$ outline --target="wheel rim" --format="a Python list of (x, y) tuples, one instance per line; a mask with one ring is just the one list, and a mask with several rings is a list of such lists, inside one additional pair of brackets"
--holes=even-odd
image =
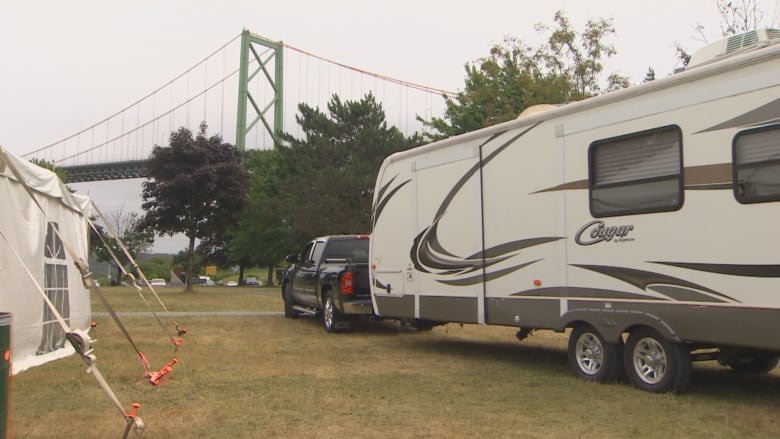
[(586, 333), (577, 339), (576, 348), (576, 360), (579, 367), (585, 374), (594, 375), (600, 371), (604, 360), (604, 349), (600, 339), (592, 333)]
[(656, 384), (664, 378), (668, 366), (666, 353), (662, 345), (656, 340), (652, 338), (643, 338), (637, 344), (633, 352), (633, 363), (637, 377), (647, 384)]
[(326, 328), (333, 328), (333, 305), (331, 297), (327, 297), (325, 303), (323, 313), (323, 317), (324, 323)]

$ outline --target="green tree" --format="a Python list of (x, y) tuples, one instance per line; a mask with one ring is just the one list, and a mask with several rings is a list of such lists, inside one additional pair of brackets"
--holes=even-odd
[(433, 118), (429, 121), (421, 120), (430, 130), (425, 136), (434, 140), (459, 134), (516, 118), (527, 107), (540, 103), (557, 104), (578, 100), (600, 93), (630, 86), (628, 79), (615, 73), (608, 76), (604, 90), (600, 82), (604, 67), (602, 62), (616, 53), (614, 47), (605, 41), (615, 31), (611, 20), (597, 19), (588, 21), (581, 33), (576, 32), (562, 11), (554, 15), (555, 27), (536, 25), (537, 32), (548, 33), (547, 42), (537, 47), (532, 47), (516, 37), (507, 36), (503, 42), (492, 47), (489, 56), (472, 63), (466, 64), (465, 88), (454, 98), (444, 96), (446, 108), (444, 118)]
[(651, 67), (649, 67), (643, 79), (643, 83), (645, 83), (650, 82), (655, 80), (655, 70)]
[[(601, 93), (601, 88), (599, 80), (604, 68), (602, 61), (615, 55), (616, 51), (613, 45), (605, 42), (605, 37), (615, 32), (611, 19), (592, 19), (587, 22), (582, 33), (578, 35), (565, 15), (561, 10), (555, 13), (554, 20), (557, 27), (551, 28), (545, 25), (537, 25), (537, 30), (551, 32), (547, 46), (540, 46), (537, 52), (537, 56), (544, 61), (545, 68), (552, 72), (557, 76), (566, 78), (569, 88), (566, 92), (568, 100), (579, 100)], [(609, 80), (609, 87), (622, 81), (621, 77), (613, 74)]]
[(172, 258), (169, 256), (152, 256), (138, 259), (138, 265), (144, 273), (147, 279), (161, 278), (169, 280), (172, 267)]
[(335, 94), (327, 105), (327, 113), (303, 104), (298, 105), (299, 115), (295, 116), (305, 136), (301, 140), (289, 134), (283, 134), (284, 145), (278, 148), (277, 172), (283, 173), (285, 183), (277, 186), (282, 199), (291, 210), (283, 220), (291, 229), (291, 242), (303, 243), (314, 235), (341, 233), (370, 233), (370, 215), (376, 176), (382, 161), (388, 154), (421, 143), (422, 139), (416, 135), (407, 138), (395, 127), (388, 126), (381, 104), (377, 102), (371, 93), (358, 101), (343, 101)]
[[(239, 268), (239, 282), (243, 283), (245, 269), (252, 266), (267, 267), (267, 280), (270, 285), (273, 281), (273, 269), (295, 245), (291, 240), (291, 229), (286, 219), (290, 191), (283, 191), (285, 185), (294, 183), (283, 169), (276, 150), (265, 150), (261, 151), (249, 151), (243, 163), (250, 173), (250, 191), (248, 195), (248, 204), (242, 214), (239, 225), (230, 231), (227, 255), (227, 260)], [(309, 173), (315, 174), (317, 169), (309, 169)]]
[(171, 134), (168, 147), (155, 146), (148, 165), (149, 180), (143, 183), (143, 208), (146, 212), (144, 222), (161, 235), (184, 234), (189, 240), (186, 269), (187, 275), (187, 291), (192, 291), (192, 278), (196, 239), (207, 240), (220, 236), (236, 223), (246, 202), (247, 175), (240, 163), (240, 155), (234, 146), (223, 142), (219, 135), (207, 137), (207, 125), (203, 122), (197, 135), (193, 137), (192, 132), (184, 127)]
[(383, 159), (390, 153), (417, 145), (423, 141), (417, 134), (407, 138), (395, 127), (388, 126), (384, 111), (373, 95), (369, 94), (357, 101), (343, 101), (334, 94), (324, 111), (299, 103), (296, 119), (305, 135), (300, 139), (288, 133), (282, 135), (283, 143), (275, 151), (248, 152), (245, 164), (250, 175), (251, 189), (248, 195), (248, 205), (241, 218), (240, 225), (232, 230), (228, 253), (230, 260), (240, 265), (245, 263), (269, 267), (269, 278), (273, 276), (272, 267), (279, 263), (285, 254), (292, 252), (314, 236), (345, 233), (369, 233), (371, 208), (376, 175)]
[[(189, 249), (183, 249), (173, 255), (171, 259), (172, 269), (179, 278), (186, 283), (189, 276), (186, 270), (190, 256), (188, 250)], [(192, 268), (193, 278), (204, 272), (204, 267), (201, 261), (201, 255), (196, 251), (193, 257)]]

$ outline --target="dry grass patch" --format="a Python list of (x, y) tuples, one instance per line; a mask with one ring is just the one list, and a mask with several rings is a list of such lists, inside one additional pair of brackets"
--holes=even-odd
[[(352, 333), (326, 334), (316, 318), (285, 319), (278, 316), (220, 317), (203, 316), (186, 319), (191, 331), (178, 354), (179, 363), (161, 386), (151, 386), (142, 378), (140, 364), (112, 322), (101, 316), (96, 330), (98, 365), (126, 405), (136, 400), (142, 404), (140, 414), (146, 423), (146, 438), (256, 438), (279, 437), (431, 438), (518, 437), (524, 438), (643, 437), (780, 438), (776, 415), (780, 407), (780, 374), (739, 378), (722, 368), (696, 365), (691, 392), (683, 395), (656, 395), (638, 391), (624, 384), (598, 385), (576, 380), (567, 368), (565, 335), (541, 332), (519, 344), (511, 328), (451, 324), (425, 332), (408, 331), (390, 321), (358, 323)], [(123, 422), (76, 357), (72, 357), (22, 373), (14, 378), (12, 421), (15, 438), (92, 438), (119, 437)], [(124, 320), (155, 367), (160, 368), (174, 355), (161, 330), (151, 318), (132, 317)], [(261, 310), (261, 300), (238, 292), (214, 292), (220, 299), (200, 297), (209, 293), (194, 293), (202, 303), (219, 303), (219, 310)], [(282, 307), (276, 288), (265, 293), (274, 310)], [(195, 310), (182, 299), (181, 307)]]
[[(283, 311), (283, 304), (281, 298), (280, 287), (230, 287), (214, 286), (212, 287), (198, 287), (192, 292), (184, 292), (183, 288), (175, 287), (157, 287), (155, 291), (170, 312), (186, 311)], [(102, 287), (101, 289), (112, 307), (119, 311), (138, 312), (151, 310), (160, 313), (161, 309), (153, 293), (145, 286), (141, 292), (150, 306), (143, 303), (135, 289), (130, 287)], [(97, 312), (104, 311), (104, 306), (93, 293), (92, 298), (92, 310)]]

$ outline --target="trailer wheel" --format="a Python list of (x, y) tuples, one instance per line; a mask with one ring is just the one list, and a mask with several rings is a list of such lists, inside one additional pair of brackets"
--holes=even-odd
[(575, 327), (569, 338), (568, 349), (569, 364), (575, 375), (584, 380), (603, 383), (618, 380), (622, 374), (621, 364), (623, 347), (622, 339), (618, 344), (607, 343), (598, 331), (589, 325), (584, 324)]
[(670, 392), (679, 393), (684, 391), (689, 387), (692, 370), (692, 362), (689, 350), (685, 345), (667, 340), (657, 332), (649, 328), (641, 328), (629, 333), (624, 352), (624, 366), (627, 376), (634, 386), (640, 389), (656, 393)]
[(324, 300), (322, 314), (323, 326), (327, 333), (334, 333), (339, 331), (347, 322), (346, 320), (337, 309), (331, 292), (327, 291), (324, 296)]
[(289, 284), (285, 284), (283, 288), (284, 308), (284, 314), (285, 318), (294, 319), (298, 318), (299, 314), (293, 307), (294, 306), (294, 302), (290, 288)]

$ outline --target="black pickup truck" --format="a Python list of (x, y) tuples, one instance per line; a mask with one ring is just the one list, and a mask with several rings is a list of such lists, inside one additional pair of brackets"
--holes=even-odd
[(357, 315), (369, 315), (373, 314), (370, 292), (368, 260), (369, 246), (369, 237), (365, 235), (337, 235), (317, 238), (308, 243), (300, 254), (291, 254), (286, 257), (286, 261), (291, 264), (285, 272), (282, 282), (282, 296), (284, 301), (286, 318), (297, 318), (299, 314), (321, 314), (325, 331), (334, 332), (349, 328), (351, 318)]

